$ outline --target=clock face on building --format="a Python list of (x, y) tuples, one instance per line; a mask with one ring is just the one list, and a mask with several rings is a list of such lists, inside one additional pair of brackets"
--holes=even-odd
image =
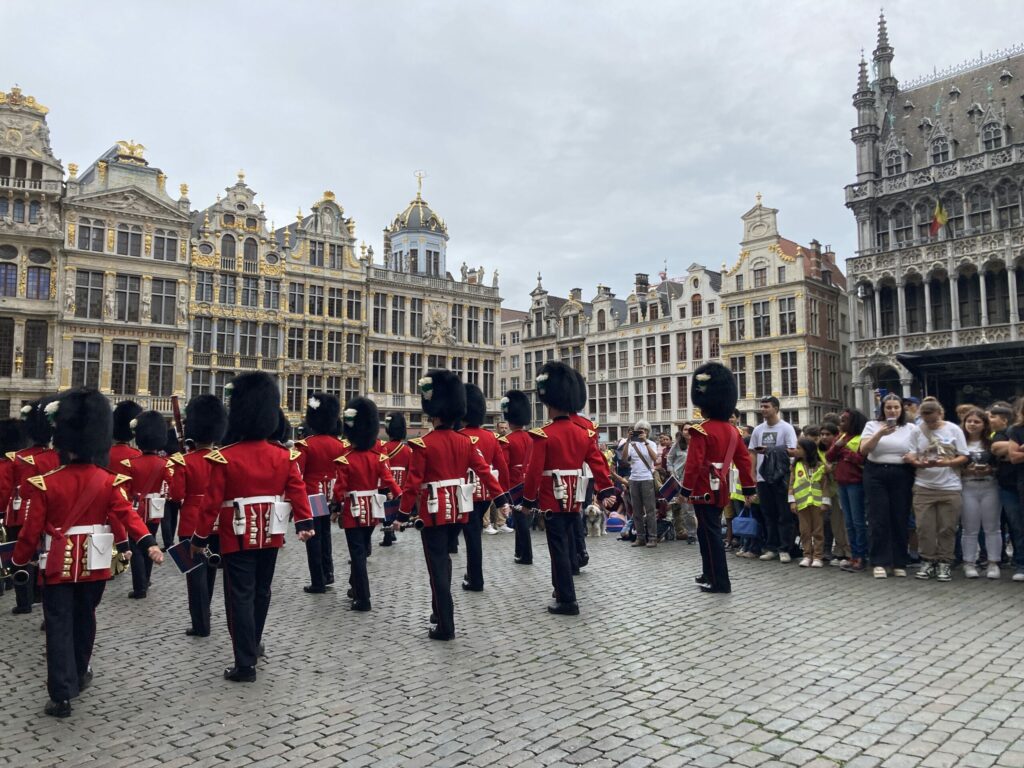
[(763, 234), (767, 231), (767, 227), (763, 222), (759, 222), (752, 225), (750, 231), (752, 236), (758, 236)]

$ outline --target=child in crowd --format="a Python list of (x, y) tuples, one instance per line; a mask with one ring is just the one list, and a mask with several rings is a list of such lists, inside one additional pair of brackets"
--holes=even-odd
[(792, 512), (799, 518), (800, 540), (804, 556), (799, 565), (803, 567), (823, 568), (824, 540), (824, 517), (823, 506), (826, 466), (819, 453), (817, 443), (807, 436), (798, 439), (789, 485), (789, 499)]

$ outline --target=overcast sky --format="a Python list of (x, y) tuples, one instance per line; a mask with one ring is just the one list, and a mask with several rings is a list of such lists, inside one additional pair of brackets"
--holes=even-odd
[[(425, 171), (424, 197), (449, 225), (448, 269), (457, 276), (460, 263), (500, 270), (504, 307), (525, 309), (539, 269), (548, 290), (561, 296), (578, 285), (589, 300), (600, 281), (626, 297), (635, 272), (682, 274), (693, 261), (716, 269), (736, 259), (741, 217), (761, 191), (766, 205), (778, 208), (782, 235), (804, 243), (815, 237), (845, 258), (856, 248), (853, 220), (843, 203), (843, 186), (855, 179), (854, 151), (849, 139), (860, 49), (875, 48), (878, 4), (782, 0), (707, 3), (522, 0), (506, 3), (471, 0), (440, 2), (215, 2), (49, 2), (0, 3), (0, 90), (16, 83), (51, 109), (49, 119), (56, 156), (84, 167), (120, 138), (142, 142), (150, 162), (168, 173), (168, 190), (188, 182), (194, 208), (206, 207), (242, 169), (279, 227), (331, 189), (380, 259), (382, 230), (415, 194), (414, 170)], [(1019, 0), (991, 0), (982, 6), (960, 2), (893, 2), (886, 9), (896, 76), (905, 80), (1021, 41)]]

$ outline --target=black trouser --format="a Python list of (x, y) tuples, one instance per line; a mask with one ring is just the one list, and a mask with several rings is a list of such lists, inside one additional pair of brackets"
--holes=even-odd
[(236, 667), (252, 667), (256, 665), (258, 647), (261, 640), (271, 600), (271, 590), (278, 552), (277, 548), (244, 550), (223, 556), (224, 576), (227, 621), (232, 640)]
[(421, 537), (432, 594), (432, 609), (437, 621), (437, 628), (442, 634), (453, 635), (455, 630), (454, 623), (454, 607), (451, 592), (451, 578), (452, 566), (449, 549), (452, 540), (457, 541), (459, 526), (455, 524), (424, 527), (421, 531)]
[(594, 496), (594, 482), (593, 478), (581, 477), (579, 482), (587, 482), (587, 488), (584, 501), (578, 515), (577, 526), (574, 534), (575, 538), (575, 547), (576, 557), (573, 563), (578, 567), (585, 567), (589, 560), (589, 555), (586, 544), (587, 534), (587, 525), (585, 511), (587, 506), (592, 503)]
[[(211, 632), (210, 619), (210, 608), (215, 586), (217, 569), (205, 563), (185, 575), (186, 582), (188, 606), (191, 619), (191, 626), (194, 632), (200, 635), (207, 635)], [(218, 540), (216, 535), (209, 538), (209, 548), (214, 552), (218, 551)], [(182, 537), (179, 541), (186, 541), (189, 537)]]
[[(34, 597), (37, 574), (37, 568), (29, 564), (25, 569), (29, 574), (29, 580), (23, 584), (14, 584), (16, 605), (20, 609), (26, 609), (31, 610), (34, 601)], [(8, 541), (16, 541), (20, 533), (22, 526), (12, 526), (6, 529)]]
[(908, 557), (907, 550), (914, 478), (914, 468), (906, 464), (883, 464), (867, 461), (864, 467), (865, 506), (869, 537), (869, 557), (873, 567), (905, 568)]
[(534, 514), (532, 510), (517, 510), (513, 512), (515, 547), (515, 557), (519, 558), (521, 562), (532, 563), (532, 544), (531, 531)]
[[(134, 540), (130, 540), (130, 549), (132, 554), (130, 565), (134, 593), (141, 594), (147, 592), (150, 582), (153, 564), (146, 551), (139, 548)], [(160, 521), (146, 523), (150, 534), (155, 536), (160, 526)]]
[(727, 592), (731, 590), (726, 557), (721, 531), (721, 510), (713, 505), (695, 504), (694, 508), (697, 521), (697, 536), (702, 560), (703, 574), (713, 588)]
[(105, 580), (88, 582), (47, 584), (43, 592), (43, 607), (46, 633), (47, 687), (50, 698), (55, 701), (74, 699), (79, 693), (79, 680), (88, 670), (94, 644), (96, 627), (95, 611), (102, 597), (106, 584)]
[(333, 582), (334, 574), (330, 515), (313, 518), (313, 528), (315, 535), (305, 543), (309, 571), (312, 589), (325, 589), (326, 583)]
[(551, 564), (552, 581), (555, 591), (556, 600), (561, 603), (572, 603), (576, 601), (576, 597), (573, 580), (573, 564), (571, 558), (571, 544), (576, 515), (561, 513), (545, 513), (545, 528)]
[(164, 510), (164, 516), (160, 522), (160, 529), (163, 545), (165, 550), (174, 544), (175, 537), (177, 532), (179, 513), (181, 504), (178, 501), (166, 500)]
[(366, 561), (367, 553), (375, 526), (365, 526), (344, 529), (350, 557), (350, 572), (349, 583), (353, 591), (353, 599), (360, 603), (370, 604), (370, 592)]
[(469, 514), (468, 521), (462, 527), (462, 531), (466, 544), (466, 553), (467, 565), (465, 577), (470, 586), (482, 588), (484, 583), (482, 560), (482, 523), (483, 517), (490, 505), (490, 501), (482, 501), (476, 500), (473, 505), (473, 510)]
[(794, 546), (795, 541), (794, 518), (788, 502), (788, 478), (782, 478), (773, 482), (757, 482), (759, 502), (765, 525), (765, 550), (790, 553)]

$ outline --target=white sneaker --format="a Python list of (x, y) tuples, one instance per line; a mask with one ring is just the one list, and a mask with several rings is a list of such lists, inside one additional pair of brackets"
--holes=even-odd
[(514, 533), (514, 529), (510, 527), (506, 524), (497, 529), (497, 533)]
[(779, 553), (779, 559), (781, 563), (789, 563), (792, 559), (790, 555), (785, 552)]
[(1000, 566), (996, 563), (989, 563), (986, 573), (986, 578), (994, 580), (999, 580), (1001, 577)]
[(893, 576), (903, 578), (907, 577), (907, 573), (906, 569), (902, 568), (893, 568)]
[(1017, 582), (1024, 582), (1024, 570), (1017, 569), (1012, 577), (1012, 581)]
[(493, 525), (488, 525), (483, 531), (484, 534), (493, 535), (498, 533), (498, 529), (495, 529)]
[(873, 570), (873, 577), (877, 579), (883, 579), (887, 578), (886, 568), (882, 567), (874, 567)]
[[(811, 567), (811, 558), (805, 556), (799, 563), (799, 567)], [(820, 560), (819, 563), (820, 568)]]
[(834, 559), (830, 562), (831, 565), (836, 566), (843, 568), (850, 566), (850, 560), (847, 558), (843, 558), (842, 560), (838, 560)]
[(819, 559), (815, 559), (810, 563), (810, 567), (815, 568), (820, 568), (824, 567), (823, 561)]
[(759, 558), (759, 560), (764, 561), (768, 561), (776, 559), (777, 553), (773, 551), (765, 551)]
[(979, 577), (979, 573), (975, 565), (971, 564), (964, 564), (964, 572), (965, 578), (970, 579), (976, 579)]

